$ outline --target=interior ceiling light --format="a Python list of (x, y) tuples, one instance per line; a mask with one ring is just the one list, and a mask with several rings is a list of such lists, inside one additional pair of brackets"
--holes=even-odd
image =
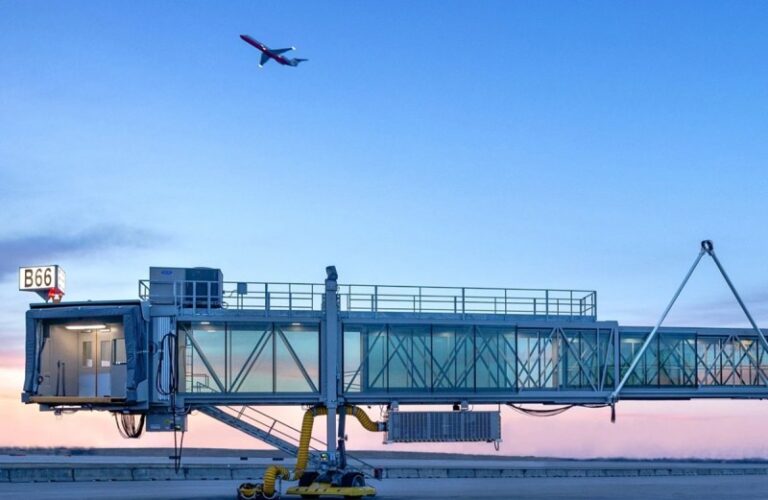
[(103, 329), (107, 328), (105, 324), (75, 324), (71, 325), (66, 325), (64, 329), (71, 330), (84, 330)]

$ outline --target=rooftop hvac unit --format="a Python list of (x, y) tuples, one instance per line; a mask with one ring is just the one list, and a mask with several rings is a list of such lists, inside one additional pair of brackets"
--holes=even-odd
[(222, 307), (223, 297), (223, 275), (221, 269), (209, 268), (188, 268), (150, 267), (150, 290), (149, 294), (150, 300), (153, 304), (181, 305), (182, 307), (217, 308)]
[(501, 440), (500, 417), (499, 412), (487, 411), (416, 412), (406, 412), (394, 411), (389, 413), (387, 424), (387, 433), (385, 441), (394, 443), (399, 442), (492, 442)]

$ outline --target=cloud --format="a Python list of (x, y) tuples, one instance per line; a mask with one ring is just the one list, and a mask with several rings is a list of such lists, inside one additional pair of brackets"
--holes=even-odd
[[(726, 289), (724, 298), (699, 305), (691, 305), (681, 308), (682, 314), (699, 325), (706, 323), (712, 326), (726, 326), (737, 323), (748, 327), (748, 320), (733, 296)], [(763, 289), (740, 294), (746, 306), (755, 319), (759, 323), (768, 319), (768, 290)]]
[(145, 248), (157, 243), (160, 238), (154, 233), (141, 229), (118, 225), (94, 227), (74, 234), (53, 234), (21, 235), (0, 237), (0, 280), (16, 274), (20, 266), (46, 264), (57, 258), (86, 255), (99, 251), (115, 248)]

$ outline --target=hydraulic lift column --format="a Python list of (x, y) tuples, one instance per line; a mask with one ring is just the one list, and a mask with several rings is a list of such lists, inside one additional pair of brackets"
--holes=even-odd
[(337, 284), (338, 275), (334, 265), (326, 268), (327, 278), (325, 282), (325, 298), (324, 302), (325, 310), (325, 330), (324, 341), (321, 345), (322, 355), (325, 362), (323, 376), (323, 393), (327, 410), (327, 434), (326, 438), (328, 457), (335, 457), (336, 447), (336, 411), (338, 404), (338, 376), (340, 368), (339, 338), (340, 332), (338, 317)]

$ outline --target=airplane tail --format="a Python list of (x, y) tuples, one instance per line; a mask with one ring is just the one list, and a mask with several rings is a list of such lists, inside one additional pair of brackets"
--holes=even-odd
[(294, 58), (293, 61), (295, 64), (293, 65), (298, 65), (300, 63), (308, 60), (309, 59)]

